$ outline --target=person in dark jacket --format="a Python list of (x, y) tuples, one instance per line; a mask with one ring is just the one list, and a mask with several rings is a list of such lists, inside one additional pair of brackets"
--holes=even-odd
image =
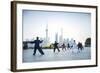
[(41, 46), (40, 48), (40, 43), (44, 42), (42, 41), (41, 40), (40, 42), (39, 37), (37, 37), (36, 40), (35, 39), (32, 43), (36, 44), (34, 46), (34, 51), (33, 55), (35, 55), (37, 50), (42, 54), (40, 55), (44, 55), (44, 51), (43, 53)]
[(54, 47), (54, 53), (57, 48), (58, 52), (60, 52), (60, 51), (58, 47), (58, 44), (55, 40)]
[(66, 46), (63, 42), (62, 46), (62, 50), (64, 50), (65, 49), (66, 51)]
[(78, 50), (83, 50), (83, 46), (82, 43), (79, 42), (77, 46), (78, 46)]

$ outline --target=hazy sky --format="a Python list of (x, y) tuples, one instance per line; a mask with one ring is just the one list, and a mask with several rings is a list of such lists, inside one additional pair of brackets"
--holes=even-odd
[(76, 41), (80, 41), (83, 42), (86, 38), (90, 37), (91, 33), (91, 15), (90, 13), (86, 13), (72, 12), (59, 12), (61, 11), (56, 12), (52, 11), (53, 12), (49, 11), (41, 11), (27, 10), (23, 10), (23, 16), (22, 14), (23, 20), (23, 40), (30, 39), (37, 37), (37, 36), (42, 37), (46, 37), (46, 31), (45, 33), (47, 23), (48, 25), (48, 35), (50, 39), (51, 42), (54, 42), (55, 40), (55, 33), (58, 33), (58, 35), (61, 35), (61, 29), (63, 29), (63, 36), (64, 38), (68, 38), (70, 39), (72, 38), (76, 40)]

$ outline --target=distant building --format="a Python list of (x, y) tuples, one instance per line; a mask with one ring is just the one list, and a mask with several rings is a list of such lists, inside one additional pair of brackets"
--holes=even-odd
[(63, 42), (63, 29), (61, 27), (61, 35), (59, 37), (59, 42), (62, 46)]
[(48, 47), (50, 44), (49, 40), (50, 40), (48, 36), (48, 24), (46, 25), (45, 34), (45, 38), (42, 38), (43, 42), (42, 44), (41, 42), (41, 46), (44, 47)]
[(58, 33), (56, 33), (55, 36), (55, 41), (58, 42)]
[(46, 31), (45, 29), (46, 33), (46, 41), (48, 44), (48, 23), (46, 26)]

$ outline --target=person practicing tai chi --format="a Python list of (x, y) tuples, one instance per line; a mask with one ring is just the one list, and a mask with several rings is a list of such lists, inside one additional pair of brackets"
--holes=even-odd
[(40, 43), (44, 42), (42, 41), (41, 40), (40, 42), (39, 37), (37, 37), (36, 40), (35, 39), (32, 43), (36, 44), (34, 46), (34, 51), (33, 55), (35, 55), (37, 50), (42, 54), (40, 55), (44, 55), (44, 51), (43, 53), (41, 46), (40, 48)]
[(66, 51), (66, 46), (63, 42), (62, 46), (62, 50), (64, 50), (65, 49)]
[(78, 50), (79, 52), (83, 50), (84, 48), (81, 42), (80, 42), (76, 45), (78, 46)]
[(60, 52), (60, 51), (58, 47), (58, 44), (55, 40), (54, 47), (54, 53), (57, 48), (58, 52)]

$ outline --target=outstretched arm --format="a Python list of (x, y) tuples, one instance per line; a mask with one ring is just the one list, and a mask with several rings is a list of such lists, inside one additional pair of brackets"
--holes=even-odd
[(42, 43), (44, 41), (42, 40), (39, 42)]
[(35, 43), (35, 41), (29, 41), (29, 43)]

